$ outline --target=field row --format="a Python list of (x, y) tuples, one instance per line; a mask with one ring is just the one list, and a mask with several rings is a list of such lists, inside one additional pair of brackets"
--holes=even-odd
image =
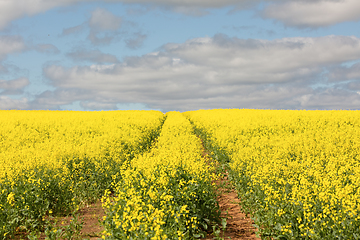
[(114, 197), (109, 190), (102, 200), (107, 213), (105, 221), (105, 239), (183, 239), (191, 239), (206, 235), (203, 230), (208, 228), (213, 223), (218, 222), (220, 213), (212, 181), (216, 179), (213, 166), (205, 161), (202, 155), (202, 147), (200, 139), (195, 136), (191, 124), (182, 114), (175, 112), (166, 113), (167, 118), (162, 128), (160, 135), (151, 151), (134, 158), (120, 173), (120, 180), (113, 181)]

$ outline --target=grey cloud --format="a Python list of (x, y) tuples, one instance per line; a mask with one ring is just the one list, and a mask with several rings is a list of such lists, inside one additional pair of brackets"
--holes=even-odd
[(59, 49), (55, 46), (51, 44), (39, 44), (35, 46), (35, 50), (41, 53), (52, 54), (56, 54), (60, 53)]
[(293, 109), (299, 106), (299, 101), (294, 98), (308, 92), (312, 89), (300, 88), (296, 88), (292, 86), (273, 86), (265, 85), (261, 86), (249, 85), (242, 85), (240, 86), (233, 86), (232, 89), (226, 86), (227, 90), (221, 87), (217, 88), (223, 93), (205, 97), (198, 97), (178, 99), (171, 99), (164, 101), (152, 101), (149, 105), (155, 108), (165, 109), (166, 111), (171, 110), (176, 106), (176, 110), (185, 111), (190, 110), (220, 108), (252, 108), (275, 109), (282, 109), (291, 108)]
[(8, 68), (6, 67), (2, 64), (0, 64), (0, 74), (7, 73), (8, 73)]
[[(44, 12), (53, 8), (65, 6), (82, 2), (96, 2), (96, 0), (54, 0), (50, 1), (44, 0), (35, 1), (12, 0), (10, 1), (0, 1), (0, 30), (3, 29), (12, 21), (25, 16), (30, 16), (38, 14)], [(143, 1), (117, 0), (107, 0), (104, 2), (112, 2), (127, 3), (134, 4), (132, 3), (151, 4), (168, 5), (183, 6), (183, 5), (187, 6), (195, 4), (196, 6), (215, 7), (219, 7), (224, 6), (235, 3), (237, 2), (234, 0), (228, 0), (223, 3), (219, 4), (220, 1), (212, 1), (210, 4), (205, 1), (200, 0), (189, 2), (179, 0), (171, 2), (167, 1), (157, 1), (147, 0)], [(90, 23), (95, 27), (106, 28), (110, 27), (111, 29), (114, 25), (108, 21), (105, 25), (95, 19), (95, 22)], [(105, 14), (105, 18), (112, 19), (112, 18)], [(64, 31), (63, 34), (66, 35), (70, 32)], [(100, 13), (93, 17), (102, 16)], [(67, 29), (71, 32), (76, 29)], [(117, 22), (118, 20), (114, 21)]]
[(27, 109), (29, 108), (29, 102), (27, 98), (15, 99), (13, 99), (7, 96), (1, 96), (0, 94), (0, 109), (5, 110), (9, 110), (14, 109), (18, 110)]
[(146, 5), (138, 5), (134, 7), (131, 6), (127, 8), (126, 13), (127, 11), (127, 15), (133, 15), (140, 16), (145, 14), (151, 11), (157, 10), (158, 8), (152, 5), (144, 4)]
[(84, 61), (98, 63), (115, 63), (119, 62), (116, 56), (115, 56), (111, 54), (107, 54), (103, 53), (99, 50), (90, 50), (82, 49), (78, 49), (74, 51), (67, 54), (67, 56), (74, 60), (75, 61)]
[(269, 36), (271, 37), (275, 35), (276, 35), (276, 33), (275, 31), (264, 28), (259, 27), (254, 25), (252, 26), (248, 25), (245, 25), (241, 26), (234, 26), (228, 27), (230, 26), (226, 26), (222, 27), (225, 29), (229, 29), (229, 28), (238, 32), (246, 32), (248, 36), (257, 35)]
[(121, 27), (122, 19), (121, 17), (118, 17), (114, 15), (110, 12), (104, 9), (99, 8), (92, 12), (92, 13), (91, 17), (89, 21), (89, 26), (93, 29), (99, 31), (103, 31), (110, 30), (114, 31), (119, 29)]
[(2, 64), (0, 61), (0, 76), (4, 74), (4, 77), (6, 73), (6, 76), (12, 75), (11, 76), (16, 79), (17, 78), (22, 78), (29, 75), (29, 70), (27, 69), (21, 68), (17, 66), (6, 61), (5, 60)]
[(347, 88), (354, 91), (357, 91), (358, 94), (360, 94), (360, 81), (354, 81), (356, 82), (351, 82), (347, 84)]
[(360, 21), (360, 1), (356, 0), (317, 0), (313, 1), (290, 1), (275, 3), (265, 8), (265, 10), (260, 14), (265, 18), (275, 19), (284, 23), (285, 25), (303, 28), (315, 28), (328, 26), (343, 22), (354, 21)]
[(355, 63), (357, 64), (354, 64), (350, 67), (339, 66), (334, 68), (330, 69), (330, 71), (327, 75), (328, 79), (332, 82), (337, 81), (358, 80), (360, 80), (360, 63)]
[[(294, 0), (290, 1), (282, 0), (224, 0), (220, 1), (216, 0), (186, 0), (175, 0), (171, 1), (165, 0), (107, 0), (104, 2), (153, 5), (174, 11), (190, 15), (203, 15), (207, 13), (206, 9), (232, 6), (234, 11), (238, 11), (244, 9), (253, 7), (260, 3), (271, 3), (271, 5), (266, 7), (262, 14), (263, 17), (275, 19), (284, 22), (285, 25), (303, 27), (318, 27), (327, 26), (346, 21), (358, 21), (360, 14), (359, 0)], [(100, 0), (55, 0), (51, 1), (41, 0), (34, 3), (33, 1), (14, 0), (10, 1), (0, 1), (0, 29), (4, 28), (13, 20), (26, 16), (31, 16), (48, 10), (54, 8), (82, 2), (95, 2)], [(111, 29), (115, 28), (119, 23), (119, 19), (115, 19), (113, 23), (108, 20), (113, 18), (98, 12), (98, 14), (93, 16), (96, 22), (91, 23), (92, 27)], [(104, 21), (100, 20), (100, 16), (104, 16)], [(62, 34), (67, 35), (66, 30)]]
[(359, 109), (360, 103), (360, 94), (355, 92), (351, 92), (343, 89), (336, 89), (330, 88), (317, 92), (308, 94), (303, 96), (299, 98), (302, 107), (308, 109), (344, 109), (342, 110), (349, 109)]
[(273, 41), (263, 40), (229, 38), (223, 35), (216, 35), (213, 39), (207, 38), (190, 40), (183, 44), (168, 44), (163, 47), (165, 52), (186, 62), (202, 66), (210, 66), (214, 68), (218, 68), (217, 73), (219, 77), (224, 74), (228, 76), (234, 75), (234, 81), (258, 81), (279, 82), (291, 80), (290, 76), (297, 76), (301, 78), (309, 74), (318, 73), (323, 66), (340, 63), (347, 61), (359, 59), (360, 49), (360, 40), (354, 37), (330, 36), (315, 38), (288, 38), (272, 40)]
[(133, 37), (125, 40), (126, 46), (131, 49), (135, 49), (140, 48), (143, 44), (147, 37), (147, 35), (139, 33), (135, 33)]
[(64, 29), (63, 30), (61, 35), (59, 36), (65, 36), (73, 34), (76, 34), (84, 30), (85, 28), (85, 24), (82, 24), (72, 27)]
[[(229, 107), (268, 108), (291, 108), (295, 109), (308, 108), (328, 108), (341, 106), (354, 107), (359, 95), (352, 90), (345, 87), (340, 91), (337, 87), (329, 85), (323, 90), (314, 90), (311, 86), (323, 80), (325, 70), (330, 70), (347, 62), (360, 59), (360, 39), (355, 37), (331, 36), (312, 38), (288, 38), (272, 40), (262, 40), (230, 38), (224, 35), (217, 35), (212, 38), (204, 38), (192, 39), (181, 44), (166, 44), (157, 52), (147, 54), (140, 57), (128, 57), (122, 62), (108, 65), (100, 64), (88, 66), (78, 66), (70, 68), (54, 65), (44, 68), (44, 76), (57, 88), (52, 94), (51, 99), (63, 99), (67, 101), (82, 101), (87, 107), (104, 104), (109, 107), (116, 103), (143, 103), (152, 108), (168, 110), (187, 110), (200, 108)], [(340, 102), (333, 105), (329, 104), (315, 105), (320, 96), (327, 100), (332, 96)], [(60, 98), (59, 92), (70, 94), (67, 98)], [(43, 95), (44, 103), (47, 97)], [(349, 92), (348, 96), (342, 92)], [(91, 106), (84, 103), (93, 103)]]
[(114, 15), (110, 12), (104, 9), (98, 8), (92, 12), (91, 18), (89, 19), (88, 24), (90, 28), (90, 32), (88, 38), (93, 44), (98, 45), (108, 44), (112, 42), (116, 39), (120, 37), (120, 33), (117, 31), (121, 28), (122, 22), (122, 18)]
[(59, 110), (63, 109), (62, 105), (67, 105), (72, 103), (75, 101), (79, 101), (82, 108), (86, 110), (117, 110), (116, 100), (111, 97), (104, 98), (94, 95), (94, 92), (82, 89), (64, 89), (57, 89), (53, 91), (48, 90), (38, 95), (35, 100), (29, 102), (29, 109), (46, 109)]
[(14, 52), (20, 52), (26, 49), (26, 46), (21, 36), (0, 36), (0, 61), (6, 58), (7, 55)]
[(191, 16), (198, 16), (198, 17), (207, 15), (208, 13), (209, 15), (209, 11), (208, 11), (203, 8), (199, 7), (195, 7), (191, 6), (192, 7), (182, 6), (175, 6), (177, 7), (173, 7), (172, 10), (178, 13), (179, 13)]
[(70, 4), (74, 2), (79, 2), (79, 0), (61, 0), (50, 1), (42, 0), (34, 2), (34, 1), (13, 0), (9, 1), (0, 1), (0, 29), (4, 28), (12, 21), (16, 19), (20, 18), (24, 16), (31, 16), (48, 10), (55, 7), (62, 6)]
[[(248, 108), (271, 109), (307, 109), (311, 110), (322, 109), (359, 109), (360, 97), (360, 93), (356, 93), (337, 89), (324, 89), (320, 91), (316, 91), (309, 87), (297, 87), (290, 85), (277, 85), (273, 86), (267, 85), (260, 86), (248, 85), (237, 86), (231, 91), (225, 90), (231, 94), (219, 94), (211, 96), (205, 96), (201, 94), (201, 88), (198, 89), (198, 94), (194, 94), (193, 88), (184, 90), (190, 91), (185, 98), (176, 98), (169, 96), (165, 99), (163, 97), (157, 98), (155, 93), (153, 98), (148, 98), (145, 104), (149, 109), (160, 109), (166, 112), (174, 110), (183, 111), (202, 109), (225, 108)], [(115, 103), (144, 103), (129, 97), (131, 93), (126, 94), (126, 96), (116, 98), (106, 99), (107, 94), (100, 94), (93, 92), (92, 93), (102, 97), (92, 100), (84, 100), (80, 102), (81, 106), (85, 109), (90, 110), (117, 110)], [(61, 89), (62, 92), (69, 91), (67, 105), (70, 100), (78, 101), (80, 97), (75, 93), (73, 89)], [(51, 106), (48, 101), (48, 97), (42, 100), (48, 104), (49, 110)], [(55, 90), (52, 95), (58, 95), (59, 90)], [(91, 91), (83, 97), (87, 99)], [(50, 103), (54, 101), (58, 104), (62, 103), (53, 99)], [(219, 91), (224, 90), (219, 87)], [(59, 104), (56, 108), (61, 108)]]
[(111, 43), (117, 39), (120, 38), (120, 34), (117, 32), (100, 32), (91, 30), (87, 38), (92, 44), (97, 45), (106, 45)]
[(29, 85), (30, 83), (28, 79), (26, 78), (17, 78), (19, 79), (7, 80), (0, 80), (0, 94), (3, 95), (11, 95), (22, 94), (23, 92), (23, 88)]
[(95, 101), (84, 101), (80, 102), (80, 104), (84, 109), (89, 110), (112, 110), (117, 108), (116, 103), (111, 103)]
[(70, 104), (75, 101), (86, 100), (90, 100), (93, 96), (90, 95), (87, 91), (80, 89), (58, 89), (54, 91), (52, 91), (48, 90), (36, 96), (36, 97), (33, 101), (29, 102), (29, 109), (53, 109), (53, 110), (57, 109), (57, 110), (61, 109), (61, 106), (64, 105)]
[[(126, 35), (130, 35), (125, 39), (126, 46), (131, 49), (136, 49), (142, 46), (143, 43), (147, 36), (138, 31), (139, 32), (131, 33), (131, 32), (135, 31), (137, 27), (133, 22), (123, 21), (122, 17), (117, 16), (110, 12), (105, 9), (97, 8), (91, 14), (90, 18), (85, 22), (77, 26), (69, 28), (63, 29), (61, 36), (65, 36), (78, 33), (85, 29), (90, 30), (87, 38), (92, 44), (97, 45), (107, 45), (126, 37)], [(124, 27), (132, 29), (128, 32), (122, 28)]]

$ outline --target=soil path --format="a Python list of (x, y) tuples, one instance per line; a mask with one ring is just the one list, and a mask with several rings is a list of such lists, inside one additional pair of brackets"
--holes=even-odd
[[(226, 227), (225, 232), (221, 231), (219, 235), (222, 239), (243, 240), (261, 240), (256, 235), (257, 229), (253, 226), (254, 222), (252, 220), (249, 216), (242, 212), (240, 205), (239, 206), (240, 201), (236, 193), (233, 189), (229, 190), (226, 188), (220, 188), (218, 194), (217, 200), (218, 200), (221, 211), (221, 218), (226, 218)], [(216, 184), (228, 184), (228, 180), (226, 176), (221, 180)], [(207, 240), (212, 239), (216, 239), (213, 234), (209, 234), (206, 238), (202, 238)]]
[[(95, 240), (101, 239), (102, 232), (104, 229), (100, 222), (105, 214), (104, 210), (100, 201), (98, 201), (95, 203), (89, 204), (81, 209), (77, 212), (78, 216), (79, 223), (82, 222), (82, 226), (80, 236), (78, 236), (80, 239)], [(70, 221), (73, 221), (73, 216), (68, 216), (66, 217), (56, 217), (56, 223), (57, 221), (56, 228), (63, 228), (70, 225)], [(13, 239), (16, 240), (28, 239), (27, 235), (30, 234), (27, 232), (18, 232)], [(45, 234), (40, 232), (39, 240), (45, 240)], [(64, 238), (59, 238), (61, 240)]]
[[(256, 236), (257, 229), (253, 226), (254, 222), (249, 216), (242, 212), (240, 205), (240, 201), (227, 176), (228, 173), (226, 172), (223, 178), (217, 181), (216, 183), (219, 188), (218, 191), (218, 195), (217, 199), (220, 207), (221, 213), (221, 219), (226, 218), (226, 227), (225, 231), (221, 231), (219, 235), (220, 239), (245, 240), (262, 240)], [(203, 156), (209, 161), (214, 161), (210, 156), (203, 143)], [(206, 238), (202, 238), (205, 240), (216, 239), (216, 236), (213, 234), (208, 234)]]
[(100, 224), (100, 222), (105, 214), (104, 210), (100, 201), (97, 201), (99, 202), (90, 205), (80, 210), (80, 218), (83, 218), (83, 226), (81, 232), (81, 237), (92, 240), (95, 239), (99, 239), (101, 238), (101, 234), (104, 229)]

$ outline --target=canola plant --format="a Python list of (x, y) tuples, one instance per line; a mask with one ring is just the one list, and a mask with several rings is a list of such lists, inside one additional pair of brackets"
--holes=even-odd
[(30, 232), (43, 229), (47, 216), (69, 213), (83, 204), (100, 198), (103, 194), (105, 189), (109, 189), (123, 162), (129, 161), (138, 154), (148, 149), (159, 133), (164, 120), (163, 113), (156, 111), (119, 111), (97, 112), (55, 111), (0, 111), (0, 239), (10, 239), (20, 232)]
[(185, 113), (205, 141), (207, 146), (218, 160), (229, 163), (230, 177), (240, 196), (243, 208), (252, 215), (263, 239), (360, 239), (360, 111), (314, 111), (254, 110), (224, 109), (222, 110), (206, 110), (194, 111)]

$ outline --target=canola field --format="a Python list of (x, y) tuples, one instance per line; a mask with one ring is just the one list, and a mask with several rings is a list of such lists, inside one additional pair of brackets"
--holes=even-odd
[[(46, 233), (46, 239), (60, 239), (60, 232), (55, 229), (49, 232), (49, 217), (75, 213), (82, 206), (100, 199), (106, 215), (101, 221), (104, 228), (101, 239), (202, 239), (214, 224), (220, 224), (220, 211), (216, 196), (215, 182), (219, 177), (219, 165), (226, 166), (231, 181), (241, 200), (242, 208), (253, 217), (262, 239), (360, 239), (360, 111), (290, 111), (219, 109), (191, 111), (183, 113), (176, 112), (142, 111), (77, 112), (73, 111), (0, 111), (0, 239), (39, 239), (39, 232)], [(204, 154), (201, 139), (217, 163), (210, 161)]]
[(289, 239), (360, 239), (360, 111), (299, 111), (243, 110), (213, 110), (189, 112), (185, 113), (194, 125), (197, 131), (205, 140), (207, 147), (213, 151), (218, 160), (229, 163), (230, 177), (241, 199), (243, 209), (250, 213), (259, 229), (262, 239)]
[(130, 111), (96, 112), (48, 111), (0, 111), (0, 239), (12, 239), (17, 232), (43, 230), (47, 216), (70, 213), (83, 204), (100, 198), (104, 193), (104, 189), (111, 189), (111, 184), (116, 177), (123, 163), (130, 160), (143, 151), (148, 149), (159, 133), (165, 119), (162, 113), (157, 111)]

